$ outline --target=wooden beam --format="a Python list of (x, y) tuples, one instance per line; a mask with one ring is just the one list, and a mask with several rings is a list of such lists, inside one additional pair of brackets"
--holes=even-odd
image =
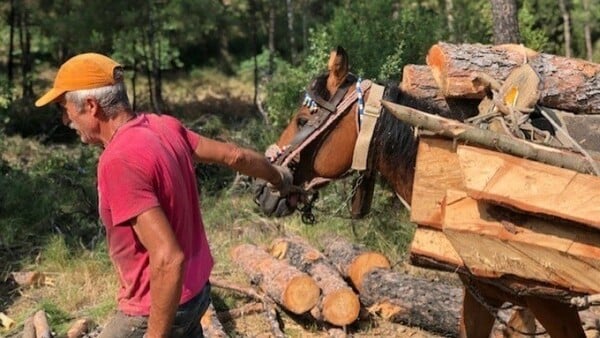
[(424, 225), (441, 230), (442, 226), (441, 211), (441, 203), (445, 196), (446, 190), (450, 188), (457, 189), (464, 189), (463, 176), (456, 152), (456, 146), (451, 139), (438, 137), (421, 136), (419, 142), (415, 170), (415, 175), (413, 187), (411, 206), (410, 220), (415, 223), (420, 225)]
[(480, 148), (461, 145), (456, 149), (465, 180), (465, 185), (470, 197), (481, 199), (495, 203), (509, 205), (520, 210), (557, 217), (600, 229), (600, 177), (582, 174), (577, 172)]

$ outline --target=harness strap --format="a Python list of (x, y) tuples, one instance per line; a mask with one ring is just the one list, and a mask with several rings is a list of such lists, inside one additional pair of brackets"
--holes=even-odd
[[(289, 146), (280, 157), (277, 162), (281, 161), (281, 165), (288, 165), (291, 160), (300, 153), (303, 148), (311, 142), (324, 130), (344, 113), (357, 99), (356, 91), (352, 90), (353, 91), (348, 90), (345, 94), (344, 98), (342, 101), (336, 108), (335, 114), (322, 114), (317, 118), (315, 120), (308, 123), (294, 138)], [(360, 87), (364, 91), (368, 90), (371, 86), (372, 82), (368, 80), (363, 80)]]
[(385, 87), (377, 84), (372, 84), (365, 107), (365, 111), (363, 115), (359, 117), (361, 126), (354, 149), (352, 168), (359, 171), (363, 171), (367, 169), (368, 165), (368, 157), (370, 145), (374, 130), (382, 108), (380, 100), (382, 99), (384, 93)]

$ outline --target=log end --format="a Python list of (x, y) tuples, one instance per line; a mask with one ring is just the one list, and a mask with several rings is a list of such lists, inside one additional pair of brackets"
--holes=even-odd
[(389, 260), (381, 254), (376, 252), (365, 252), (354, 259), (354, 260), (350, 265), (348, 269), (348, 276), (352, 282), (355, 287), (360, 291), (362, 290), (362, 282), (365, 275), (372, 270), (376, 268), (390, 269), (391, 267)]
[(360, 310), (360, 303), (357, 295), (352, 290), (348, 289), (341, 289), (324, 297), (322, 304), (322, 314), (324, 319), (331, 324), (338, 326), (345, 326), (354, 322), (358, 317)]
[(283, 304), (285, 308), (296, 314), (302, 314), (308, 311), (316, 305), (319, 299), (320, 293), (320, 289), (314, 280), (309, 276), (304, 274), (291, 279), (283, 293), (282, 298)]
[(434, 79), (443, 94), (447, 91), (446, 74), (446, 63), (447, 65), (446, 56), (442, 47), (438, 44), (434, 44), (430, 49), (426, 57), (426, 63), (430, 68)]

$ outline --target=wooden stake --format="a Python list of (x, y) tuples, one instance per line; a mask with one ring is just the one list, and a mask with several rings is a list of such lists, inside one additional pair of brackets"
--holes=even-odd
[[(570, 169), (582, 173), (593, 173), (593, 166), (581, 155), (544, 146), (490, 131), (478, 128), (453, 120), (426, 113), (409, 107), (403, 106), (387, 101), (382, 101), (382, 105), (395, 116), (401, 120), (414, 126), (426, 129), (447, 137), (498, 150), (506, 153), (556, 166)], [(600, 154), (589, 151), (590, 155), (595, 159), (594, 165), (599, 167)]]

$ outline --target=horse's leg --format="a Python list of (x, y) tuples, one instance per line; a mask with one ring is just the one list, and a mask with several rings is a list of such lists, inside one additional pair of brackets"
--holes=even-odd
[[(489, 337), (492, 330), (495, 319), (495, 313), (490, 313), (490, 309), (486, 308), (481, 302), (483, 301), (487, 304), (496, 309), (500, 307), (503, 302), (490, 297), (486, 294), (481, 293), (481, 289), (478, 289), (470, 279), (461, 275), (461, 280), (464, 286), (464, 294), (460, 322), (459, 333), (461, 338), (472, 338)], [(474, 295), (470, 290), (479, 294)]]
[(552, 338), (557, 338), (586, 337), (579, 317), (577, 309), (564, 303), (554, 300), (546, 299), (538, 297), (528, 296), (526, 300), (527, 305), (541, 324)]

